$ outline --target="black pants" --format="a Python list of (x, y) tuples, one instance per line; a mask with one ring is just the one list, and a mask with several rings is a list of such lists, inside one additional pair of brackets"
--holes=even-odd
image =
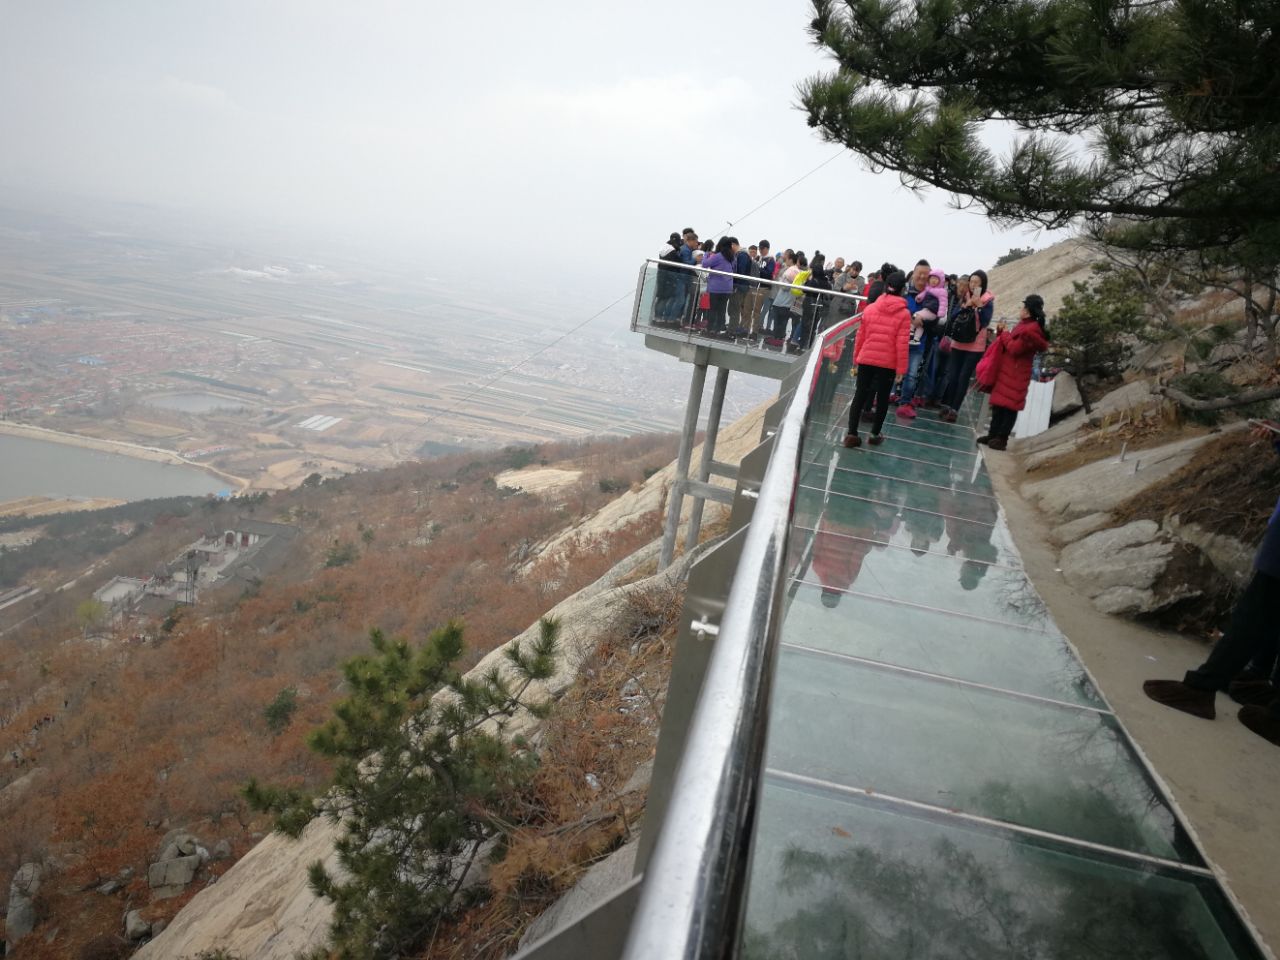
[[(1199, 668), (1187, 672), (1184, 679), (1187, 686), (1203, 690), (1223, 690), (1260, 654), (1264, 656), (1271, 649), (1280, 626), (1280, 579), (1256, 570), (1254, 576), (1232, 611), (1230, 624), (1226, 632), (1213, 648), (1207, 660)], [(1280, 711), (1274, 704), (1272, 710)]]
[(787, 334), (787, 328), (790, 315), (790, 306), (771, 306), (769, 316), (770, 328), (769, 332), (772, 337), (783, 341)]
[(989, 437), (993, 438), (1000, 437), (1008, 439), (1013, 429), (1017, 418), (1018, 411), (992, 404), (991, 409), (991, 419), (989, 431)]
[(719, 331), (726, 329), (726, 311), (731, 295), (727, 293), (709, 293), (710, 307), (708, 314), (708, 331)]
[(856, 435), (862, 413), (868, 401), (874, 396), (876, 406), (872, 434), (879, 435), (885, 419), (889, 404), (889, 398), (896, 375), (893, 369), (862, 364), (857, 368), (855, 393), (851, 408), (849, 433)]
[(935, 386), (935, 398), (945, 407), (957, 412), (963, 401), (975, 368), (983, 353), (976, 351), (958, 350), (953, 347), (945, 359), (945, 375), (940, 374)]

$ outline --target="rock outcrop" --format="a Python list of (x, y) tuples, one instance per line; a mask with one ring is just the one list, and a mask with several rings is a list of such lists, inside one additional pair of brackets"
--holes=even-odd
[(38, 920), (35, 903), (43, 877), (43, 867), (36, 863), (26, 863), (21, 866), (14, 876), (10, 884), (5, 926), (6, 953), (11, 953), (15, 950), (17, 943), (31, 933)]
[(1180, 546), (1178, 542), (1162, 533), (1158, 524), (1149, 520), (1140, 520), (1120, 527), (1100, 530), (1064, 548), (1060, 560), (1062, 572), (1072, 587), (1089, 598), (1098, 609), (1105, 613), (1132, 616), (1153, 613), (1199, 592), (1192, 584), (1166, 584), (1164, 575)]

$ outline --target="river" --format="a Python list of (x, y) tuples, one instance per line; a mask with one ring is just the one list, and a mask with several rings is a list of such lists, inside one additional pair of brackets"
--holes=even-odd
[(130, 500), (182, 495), (196, 495), (219, 492), (231, 486), (226, 480), (194, 467), (173, 465), (39, 439), (0, 434), (0, 503), (28, 496), (99, 498)]

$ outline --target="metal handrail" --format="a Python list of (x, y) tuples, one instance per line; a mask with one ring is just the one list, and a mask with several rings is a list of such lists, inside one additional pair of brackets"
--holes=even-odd
[[(708, 268), (681, 263), (647, 258), (644, 263), (656, 265), (664, 269), (684, 270), (702, 275), (713, 275), (731, 277), (738, 281), (744, 281), (751, 285), (766, 285), (791, 290), (797, 284), (777, 281), (732, 272), (712, 270)], [(800, 289), (807, 294), (811, 293), (823, 296), (837, 297), (858, 302), (868, 299), (862, 294), (852, 294), (828, 290), (820, 290), (800, 285)]]
[[(671, 801), (648, 866), (623, 956), (625, 960), (701, 960), (734, 956), (742, 928), (752, 838), (759, 797), (768, 715), (781, 620), (790, 529), (809, 410), (823, 350), (811, 350), (799, 386), (780, 423), (738, 565), (672, 789)], [(861, 323), (851, 317), (821, 334), (821, 348)]]

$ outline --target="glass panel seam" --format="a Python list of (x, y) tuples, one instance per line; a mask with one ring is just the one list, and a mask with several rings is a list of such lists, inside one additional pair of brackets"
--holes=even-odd
[(977, 689), (1004, 696), (1070, 710), (1088, 712), (1104, 716), (1115, 716), (1110, 709), (1071, 702), (987, 684), (948, 675), (934, 673), (887, 662), (784, 641), (781, 647), (813, 656), (837, 660), (873, 669), (904, 674), (931, 681)]
[(1089, 841), (1035, 828), (900, 797), (870, 789), (851, 786), (766, 766), (765, 775), (779, 781), (839, 793), (853, 798), (872, 799), (888, 804), (931, 814), (945, 820), (955, 820), (991, 829), (998, 833), (1003, 832), (1052, 841), (1067, 847), (1160, 867), (1176, 872), (1217, 881), (1217, 876), (1211, 869), (1152, 855)]
[(792, 583), (836, 591), (843, 595), (888, 603), (899, 606), (957, 617), (977, 622), (993, 624), (1023, 630), (1029, 633), (1051, 636), (1057, 635), (1046, 628), (1032, 626), (1015, 621), (1003, 620), (955, 610), (923, 604), (891, 597), (843, 588), (828, 587), (820, 582), (809, 581), (799, 577), (792, 577)]

